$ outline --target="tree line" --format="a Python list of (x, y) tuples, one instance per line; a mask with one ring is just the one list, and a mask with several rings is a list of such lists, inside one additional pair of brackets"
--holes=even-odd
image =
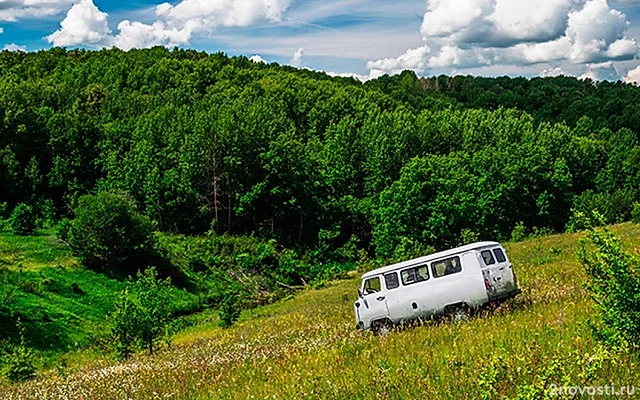
[(116, 49), (96, 51), (54, 49), (35, 53), (0, 52), (0, 205), (5, 217), (22, 203), (32, 207), (42, 221), (70, 218), (82, 195), (100, 192), (125, 192), (160, 231), (193, 235), (209, 232), (273, 240), (285, 248), (309, 252), (326, 261), (362, 256), (356, 249), (373, 257), (390, 258), (429, 248), (439, 249), (459, 244), (464, 238), (509, 240), (514, 229), (562, 231), (574, 227), (573, 210), (599, 209), (612, 222), (629, 220), (640, 189), (639, 88), (619, 83), (592, 83), (564, 77), (539, 79), (450, 77), (419, 78), (408, 72), (362, 84), (351, 78), (333, 78), (321, 73), (271, 64), (253, 63), (246, 58), (176, 49), (157, 48), (124, 52)]

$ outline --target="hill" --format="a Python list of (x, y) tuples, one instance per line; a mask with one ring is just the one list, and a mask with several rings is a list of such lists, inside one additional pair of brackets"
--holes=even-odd
[[(577, 261), (576, 253), (582, 233), (530, 238), (522, 242), (505, 244), (519, 277), (524, 294), (493, 311), (483, 313), (467, 322), (432, 322), (379, 337), (355, 330), (352, 306), (359, 282), (356, 278), (333, 282), (326, 289), (305, 291), (286, 301), (244, 312), (240, 324), (228, 330), (220, 329), (206, 319), (176, 336), (173, 347), (153, 356), (139, 355), (124, 363), (101, 361), (75, 364), (63, 373), (55, 370), (41, 373), (37, 380), (16, 386), (0, 386), (0, 397), (8, 399), (41, 397), (50, 398), (80, 397), (96, 399), (153, 398), (215, 399), (228, 398), (404, 398), (455, 399), (502, 398), (538, 399), (542, 390), (552, 384), (569, 386), (632, 385), (639, 380), (637, 353), (615, 353), (602, 348), (593, 338), (587, 321), (592, 314), (592, 303), (584, 287), (585, 273)], [(627, 250), (640, 248), (640, 226), (633, 224), (623, 224), (611, 228), (622, 240)]]

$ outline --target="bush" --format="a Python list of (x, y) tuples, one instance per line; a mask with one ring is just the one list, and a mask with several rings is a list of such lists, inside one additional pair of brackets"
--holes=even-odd
[(55, 236), (59, 239), (66, 242), (70, 239), (69, 238), (71, 232), (72, 224), (71, 220), (64, 218), (57, 223), (55, 227)]
[(20, 382), (32, 379), (35, 375), (35, 355), (31, 349), (26, 346), (24, 335), (24, 328), (18, 319), (18, 327), (20, 334), (20, 344), (11, 347), (10, 351), (4, 357), (5, 364), (2, 372), (3, 376), (11, 382)]
[(593, 227), (597, 224), (590, 223), (588, 237), (595, 248), (588, 248), (583, 240), (579, 255), (581, 262), (585, 269), (589, 278), (588, 287), (594, 300), (594, 306), (599, 319), (592, 324), (597, 338), (612, 346), (637, 343), (640, 338), (640, 257), (631, 254), (621, 249), (621, 241), (606, 228), (597, 230)]
[(227, 294), (221, 303), (219, 313), (220, 322), (219, 323), (220, 327), (224, 328), (228, 328), (234, 325), (240, 317), (241, 311), (238, 305), (238, 297), (236, 293), (232, 292)]
[(639, 202), (635, 202), (633, 208), (631, 218), (632, 216), (632, 221), (637, 224), (640, 224), (640, 204)]
[(14, 209), (10, 217), (10, 226), (13, 233), (17, 235), (24, 236), (29, 235), (33, 233), (35, 229), (35, 214), (33, 210), (30, 206), (23, 203), (19, 203)]
[(634, 207), (635, 197), (631, 191), (617, 190), (611, 193), (597, 193), (590, 190), (577, 197), (574, 201), (573, 206), (574, 212), (567, 225), (567, 230), (573, 232), (587, 229), (587, 227), (579, 224), (575, 217), (577, 213), (585, 215), (590, 215), (594, 210), (603, 216), (603, 224), (615, 224), (631, 220), (633, 207)]
[(101, 192), (96, 195), (90, 195), (82, 196), (78, 201), (78, 205), (74, 211), (76, 218), (72, 221), (69, 238), (69, 242), (74, 253), (86, 267), (96, 270), (117, 270), (131, 272), (136, 271), (148, 265), (155, 256), (153, 225), (149, 218), (138, 213), (135, 205), (132, 199), (125, 195), (107, 192)]
[(392, 262), (400, 262), (408, 260), (425, 256), (430, 254), (435, 253), (435, 248), (426, 245), (408, 237), (403, 236), (399, 238), (399, 243), (394, 250)]
[(526, 229), (524, 225), (524, 222), (520, 221), (514, 228), (511, 234), (511, 242), (519, 242), (524, 240), (527, 238)]
[(155, 268), (149, 268), (143, 273), (138, 272), (136, 281), (128, 286), (120, 295), (116, 302), (116, 308), (112, 316), (113, 321), (112, 332), (115, 338), (115, 344), (116, 352), (121, 359), (126, 359), (139, 347), (147, 349), (153, 354), (155, 344), (160, 337), (166, 332), (166, 328), (171, 312), (168, 299), (171, 289), (171, 283), (169, 279), (159, 279)]
[(458, 244), (458, 246), (461, 246), (474, 243), (479, 241), (480, 235), (474, 231), (466, 228), (462, 230)]
[(39, 200), (35, 206), (36, 222), (37, 226), (41, 228), (50, 228), (53, 226), (55, 218), (55, 206), (52, 200), (44, 198)]

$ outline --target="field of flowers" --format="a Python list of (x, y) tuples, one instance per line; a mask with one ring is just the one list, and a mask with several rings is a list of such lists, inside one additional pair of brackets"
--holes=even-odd
[[(218, 329), (214, 322), (193, 327), (177, 336), (172, 346), (152, 356), (139, 355), (126, 362), (93, 361), (66, 374), (53, 370), (41, 374), (37, 379), (20, 385), (0, 386), (0, 399), (144, 399), (148, 398), (195, 399), (328, 399), (402, 398), (411, 399), (456, 399), (501, 398), (542, 399), (552, 383), (560, 386), (635, 385), (640, 390), (639, 356), (623, 351), (614, 353), (603, 348), (593, 339), (587, 322), (592, 312), (590, 300), (583, 286), (585, 276), (576, 255), (580, 233), (532, 239), (506, 246), (524, 293), (492, 312), (487, 311), (465, 322), (432, 322), (379, 337), (356, 331), (352, 307), (359, 279), (333, 282), (327, 289), (305, 291), (292, 299), (245, 313), (237, 326), (226, 330)], [(640, 225), (624, 224), (612, 228), (630, 250), (640, 248)]]

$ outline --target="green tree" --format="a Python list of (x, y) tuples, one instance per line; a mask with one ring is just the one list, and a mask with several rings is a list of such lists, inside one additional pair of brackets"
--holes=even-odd
[(15, 208), (12, 213), (10, 217), (10, 226), (13, 233), (17, 235), (24, 236), (29, 235), (33, 233), (35, 229), (35, 225), (36, 217), (32, 207), (23, 203), (19, 203)]
[(95, 195), (87, 195), (80, 198), (74, 211), (75, 217), (71, 225), (70, 244), (74, 253), (87, 268), (103, 271), (135, 271), (153, 261), (154, 253), (153, 223), (148, 218), (138, 212), (133, 200), (126, 195), (115, 193), (101, 192)]

